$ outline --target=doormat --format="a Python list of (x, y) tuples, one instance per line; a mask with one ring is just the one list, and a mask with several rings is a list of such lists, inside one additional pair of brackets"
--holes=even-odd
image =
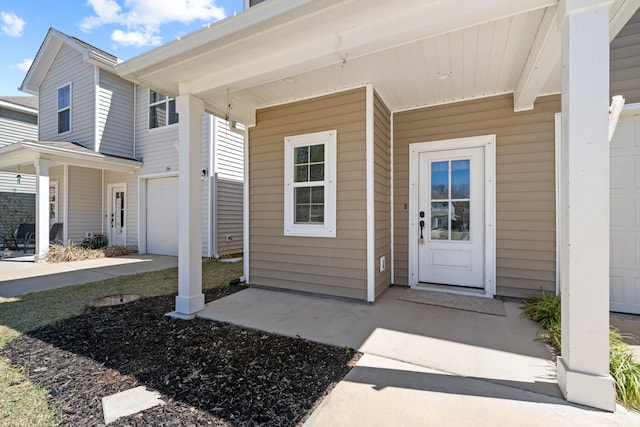
[(444, 307), (498, 316), (506, 316), (506, 313), (503, 302), (495, 299), (471, 296), (459, 295), (441, 292), (435, 292), (423, 290), (407, 289), (396, 299), (400, 300), (417, 303)]

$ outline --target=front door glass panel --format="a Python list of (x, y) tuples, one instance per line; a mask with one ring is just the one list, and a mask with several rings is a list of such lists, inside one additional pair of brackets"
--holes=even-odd
[(431, 198), (430, 209), (430, 239), (442, 241), (468, 241), (470, 237), (470, 231), (471, 227), (470, 220), (471, 196), (470, 191), (470, 159), (458, 160), (436, 161), (430, 163)]

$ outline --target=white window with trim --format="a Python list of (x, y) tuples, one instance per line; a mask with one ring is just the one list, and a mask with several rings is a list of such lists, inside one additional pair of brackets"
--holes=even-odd
[(337, 130), (285, 137), (285, 181), (284, 234), (288, 236), (329, 237), (336, 237), (336, 170)]
[(58, 129), (58, 134), (69, 132), (71, 129), (71, 83), (70, 83), (58, 88), (57, 93), (57, 107)]
[(168, 97), (165, 95), (149, 89), (149, 129), (152, 129), (174, 124), (179, 122), (179, 116), (176, 110), (176, 106), (175, 99)]

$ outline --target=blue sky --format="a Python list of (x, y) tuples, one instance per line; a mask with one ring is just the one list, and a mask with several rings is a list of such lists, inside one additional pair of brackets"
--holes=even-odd
[(21, 84), (31, 62), (34, 58), (49, 28), (53, 27), (67, 34), (78, 38), (125, 60), (129, 59), (198, 29), (208, 24), (243, 10), (243, 0), (0, 0), (0, 96), (27, 95), (17, 90)]

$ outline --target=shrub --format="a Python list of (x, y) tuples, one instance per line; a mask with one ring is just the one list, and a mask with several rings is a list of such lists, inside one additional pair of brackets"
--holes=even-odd
[(46, 255), (47, 262), (54, 263), (74, 261), (99, 258), (104, 258), (104, 252), (97, 250), (79, 247), (75, 247), (69, 242), (65, 245), (50, 245), (49, 250)]
[[(633, 351), (624, 340), (634, 338), (630, 335), (623, 335), (615, 327), (610, 327), (609, 338), (609, 370), (616, 383), (616, 395), (618, 401), (628, 409), (640, 411), (640, 363), (634, 360)], [(545, 330), (539, 339), (548, 343), (559, 355), (561, 348), (561, 325), (560, 296), (550, 297), (543, 293), (541, 295), (523, 300), (522, 315), (540, 323)]]

